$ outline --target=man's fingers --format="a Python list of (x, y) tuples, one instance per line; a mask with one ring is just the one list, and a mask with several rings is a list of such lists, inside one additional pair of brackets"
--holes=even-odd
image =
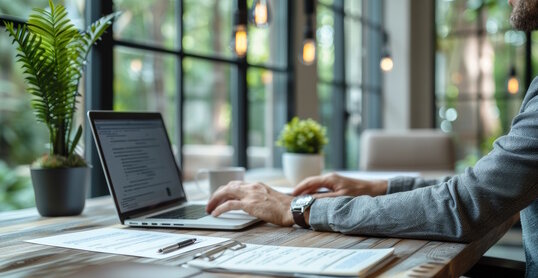
[(210, 213), (220, 204), (226, 201), (230, 200), (241, 199), (243, 192), (240, 188), (241, 184), (232, 182), (227, 185), (218, 189), (213, 195), (209, 201), (206, 207), (206, 212)]
[(292, 195), (296, 196), (301, 194), (314, 192), (320, 187), (321, 187), (325, 186), (323, 182), (323, 178), (321, 176), (317, 176), (315, 177), (311, 177), (304, 180), (297, 185), (294, 190), (292, 194)]
[(223, 213), (232, 210), (237, 210), (242, 208), (242, 204), (241, 201), (237, 200), (229, 200), (223, 203), (218, 206), (211, 212), (212, 216), (217, 217)]

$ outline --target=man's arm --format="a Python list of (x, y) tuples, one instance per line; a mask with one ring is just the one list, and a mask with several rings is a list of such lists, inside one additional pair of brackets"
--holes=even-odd
[(388, 180), (387, 194), (389, 194), (407, 191), (413, 190), (419, 188), (426, 187), (434, 185), (441, 183), (446, 182), (452, 177), (448, 176), (437, 179), (432, 179), (426, 180), (422, 178), (409, 177), (405, 177), (401, 176), (403, 177), (398, 177)]
[[(538, 90), (538, 79), (534, 79), (520, 113), (514, 120), (512, 128), (508, 135), (500, 138), (495, 142), (493, 151), (479, 161), (474, 168), (467, 169), (465, 173), (433, 186), (418, 188), (414, 190), (374, 197), (366, 196), (319, 199), (311, 206), (309, 218), (310, 225), (317, 230), (337, 231), (349, 234), (358, 234), (378, 236), (389, 236), (462, 241), (469, 241), (479, 237), (495, 226), (501, 223), (525, 207), (538, 197), (538, 99), (536, 95)], [(410, 184), (399, 187), (407, 189), (415, 185)], [(388, 190), (396, 193), (398, 186), (394, 186), (395, 190)]]

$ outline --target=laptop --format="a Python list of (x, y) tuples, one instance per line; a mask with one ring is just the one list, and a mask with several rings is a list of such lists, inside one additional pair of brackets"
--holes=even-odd
[(122, 224), (137, 227), (156, 227), (212, 229), (233, 230), (242, 229), (260, 220), (241, 211), (225, 213), (218, 217), (214, 217), (205, 213), (205, 202), (188, 202), (182, 183), (181, 172), (176, 162), (162, 117), (160, 113), (140, 113), (101, 111), (88, 111), (88, 116), (91, 128), (110, 193), (113, 197), (117, 213)]

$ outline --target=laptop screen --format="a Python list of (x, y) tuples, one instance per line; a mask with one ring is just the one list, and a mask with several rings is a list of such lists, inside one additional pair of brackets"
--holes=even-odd
[(182, 187), (179, 173), (174, 159), (163, 123), (161, 119), (138, 119), (134, 120), (124, 119), (94, 119), (95, 135), (99, 138), (103, 158), (106, 164), (110, 180), (110, 187), (114, 191), (119, 209), (121, 213), (127, 212), (177, 199), (184, 198), (185, 194)]

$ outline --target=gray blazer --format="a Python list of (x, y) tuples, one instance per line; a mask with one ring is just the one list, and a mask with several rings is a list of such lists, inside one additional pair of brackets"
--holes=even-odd
[[(531, 204), (538, 196), (538, 78), (535, 78), (530, 86), (518, 115), (514, 118), (510, 132), (496, 140), (491, 152), (478, 161), (474, 168), (468, 168), (464, 173), (451, 178), (447, 177), (439, 180), (425, 180), (418, 178), (401, 177), (390, 180), (387, 195), (375, 197), (366, 196), (317, 199), (312, 206), (309, 220), (313, 230), (336, 231), (349, 234), (429, 239), (466, 242), (479, 238), (491, 229)], [(528, 229), (524, 226), (524, 237), (533, 238), (534, 247), (538, 246), (538, 229)], [(527, 213), (536, 228), (538, 224), (538, 211), (535, 209)], [(531, 230), (535, 231), (533, 236)]]

